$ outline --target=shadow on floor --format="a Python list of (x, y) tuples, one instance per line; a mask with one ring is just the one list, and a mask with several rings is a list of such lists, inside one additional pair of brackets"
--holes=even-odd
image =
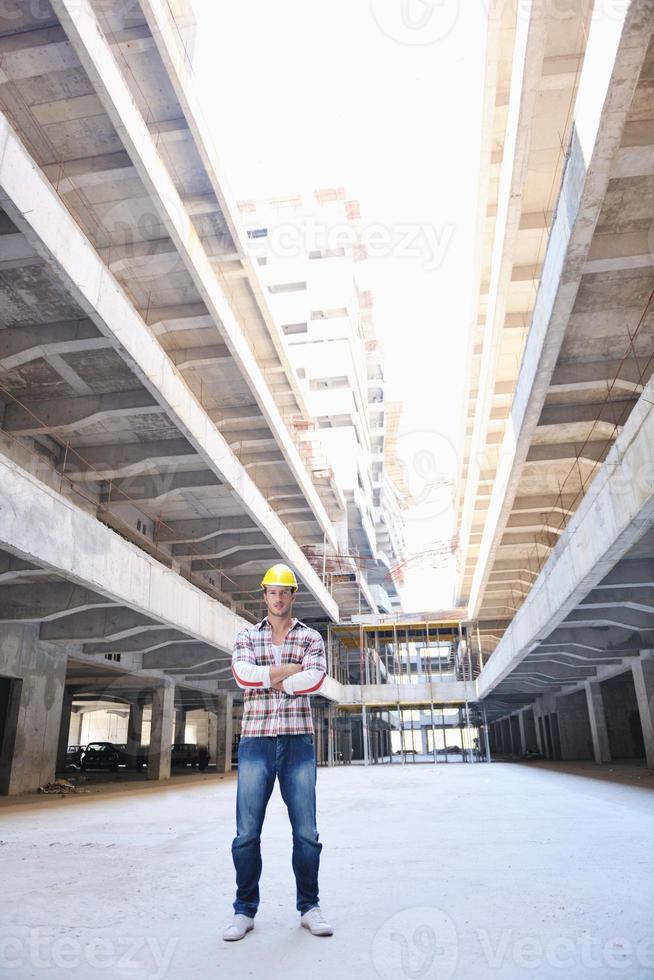
[(598, 780), (640, 787), (654, 790), (654, 770), (647, 767), (645, 759), (640, 760), (636, 759), (615, 760), (608, 763), (598, 764), (589, 760), (580, 760), (556, 761), (540, 759), (523, 760), (517, 757), (494, 755), (492, 759), (492, 763), (508, 763), (590, 778)]

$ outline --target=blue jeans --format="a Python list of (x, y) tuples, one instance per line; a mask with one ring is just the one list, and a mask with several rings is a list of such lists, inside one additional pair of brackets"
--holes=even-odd
[(266, 809), (277, 775), (282, 797), (287, 807), (292, 829), (292, 863), (297, 889), (296, 907), (301, 914), (318, 904), (318, 872), (322, 844), (317, 841), (315, 788), (317, 771), (312, 734), (242, 737), (239, 744), (236, 815), (237, 835), (232, 842), (232, 855), (236, 872), (236, 898), (233, 904), (234, 912), (254, 917), (259, 906), (259, 883), (262, 867), (260, 839)]

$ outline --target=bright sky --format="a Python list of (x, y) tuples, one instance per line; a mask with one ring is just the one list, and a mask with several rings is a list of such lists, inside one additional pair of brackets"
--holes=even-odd
[(452, 490), (440, 481), (455, 479), (462, 426), (464, 370), (469, 326), (475, 310), (472, 277), (487, 3), (483, 0), (213, 0), (193, 0), (199, 25), (194, 62), (200, 90), (207, 93), (204, 109), (214, 125), (222, 170), (236, 199), (275, 196), (324, 187), (345, 186), (348, 198), (360, 200), (362, 224), (376, 254), (357, 266), (360, 284), (373, 292), (376, 330), (384, 348), (388, 398), (404, 402), (400, 447), (411, 489), (420, 502), (407, 514), (407, 546), (411, 556), (403, 597), (406, 611), (435, 610), (453, 604), (454, 562), (435, 569), (429, 551), (453, 534)]

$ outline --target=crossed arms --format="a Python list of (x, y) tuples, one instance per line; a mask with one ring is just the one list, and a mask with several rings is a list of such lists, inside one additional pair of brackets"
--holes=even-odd
[(251, 639), (247, 631), (242, 631), (237, 637), (232, 657), (232, 672), (239, 687), (245, 690), (250, 690), (271, 688), (293, 696), (302, 694), (309, 695), (317, 692), (323, 683), (326, 672), (326, 660), (322, 640), (319, 635), (310, 642), (303, 656), (302, 664), (285, 664), (273, 666), (263, 666), (256, 663), (256, 656)]

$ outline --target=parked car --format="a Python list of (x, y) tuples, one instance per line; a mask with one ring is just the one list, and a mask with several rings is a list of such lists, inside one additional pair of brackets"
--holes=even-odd
[(120, 756), (113, 744), (109, 742), (91, 742), (82, 751), (80, 757), (79, 767), (81, 771), (95, 770), (108, 770), (116, 772), (119, 766)]
[(208, 751), (206, 746), (189, 743), (177, 743), (172, 746), (171, 761), (172, 766), (197, 767), (202, 771), (206, 770), (209, 762)]
[(148, 749), (141, 747), (138, 752), (135, 766), (132, 766), (133, 760), (128, 751), (128, 747), (126, 743), (119, 744), (113, 743), (116, 750), (119, 756), (119, 765), (123, 767), (140, 769), (147, 765), (148, 757)]
[(72, 768), (79, 769), (81, 756), (85, 746), (81, 745), (69, 745), (67, 748), (65, 764), (65, 768), (68, 769)]

